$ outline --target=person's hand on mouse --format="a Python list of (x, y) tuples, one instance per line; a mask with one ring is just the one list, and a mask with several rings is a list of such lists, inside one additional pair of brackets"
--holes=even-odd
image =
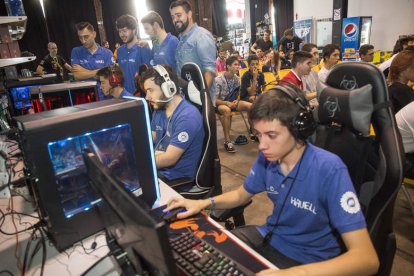
[(187, 210), (185, 212), (181, 212), (177, 214), (177, 219), (182, 219), (194, 215), (198, 213), (209, 206), (210, 202), (207, 198), (207, 200), (193, 200), (181, 198), (171, 198), (167, 204), (167, 207), (162, 211), (165, 212), (179, 207), (183, 207)]

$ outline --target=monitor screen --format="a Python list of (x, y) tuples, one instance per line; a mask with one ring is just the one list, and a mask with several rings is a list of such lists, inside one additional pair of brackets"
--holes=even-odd
[(101, 162), (132, 192), (137, 196), (143, 195), (142, 189), (139, 182), (137, 161), (134, 155), (134, 144), (132, 140), (131, 127), (129, 124), (123, 124), (107, 128), (77, 136), (47, 143), (50, 158), (56, 179), (57, 188), (66, 218), (70, 218), (80, 212), (87, 211), (96, 203), (99, 198), (88, 183), (85, 166), (82, 156), (82, 150), (87, 149), (96, 154)]
[(13, 103), (14, 109), (18, 110), (27, 109), (32, 107), (32, 103), (31, 99), (30, 88), (32, 86), (25, 86), (21, 87), (9, 88), (9, 92)]

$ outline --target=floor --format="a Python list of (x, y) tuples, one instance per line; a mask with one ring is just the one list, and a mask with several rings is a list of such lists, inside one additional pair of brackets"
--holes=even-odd
[[(401, 190), (395, 203), (394, 220), (394, 228), (397, 239), (397, 251), (395, 256), (391, 275), (396, 276), (414, 275), (414, 218), (411, 214), (407, 200)], [(253, 142), (249, 142), (249, 144), (241, 146), (235, 146), (237, 153), (228, 153), (224, 150), (223, 143), (224, 141), (221, 123), (217, 119), (217, 132), (218, 146), (221, 163), (222, 183), (224, 191), (232, 190), (241, 185), (257, 155), (257, 143)], [(265, 194), (258, 194), (253, 198), (253, 202), (245, 211), (246, 224), (263, 224), (267, 216), (271, 211), (272, 205)], [(247, 135), (246, 128), (240, 115), (232, 117), (232, 128), (231, 135), (233, 140), (238, 134), (243, 134)], [(413, 199), (414, 199), (414, 189), (408, 189)]]

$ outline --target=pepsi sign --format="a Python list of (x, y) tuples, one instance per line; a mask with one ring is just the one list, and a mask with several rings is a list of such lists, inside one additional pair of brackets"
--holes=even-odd
[(343, 27), (343, 31), (344, 41), (356, 41), (358, 37), (358, 27), (354, 22), (353, 24), (352, 22), (347, 24)]

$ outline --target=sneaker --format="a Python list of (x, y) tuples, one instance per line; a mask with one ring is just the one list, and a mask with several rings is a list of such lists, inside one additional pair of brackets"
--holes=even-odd
[(234, 148), (234, 146), (232, 142), (228, 141), (224, 143), (224, 147), (227, 152), (231, 153), (235, 153), (237, 151)]
[(240, 135), (239, 134), (235, 140), (234, 144), (237, 145), (245, 145), (249, 143), (247, 137), (245, 135), (241, 134)]

